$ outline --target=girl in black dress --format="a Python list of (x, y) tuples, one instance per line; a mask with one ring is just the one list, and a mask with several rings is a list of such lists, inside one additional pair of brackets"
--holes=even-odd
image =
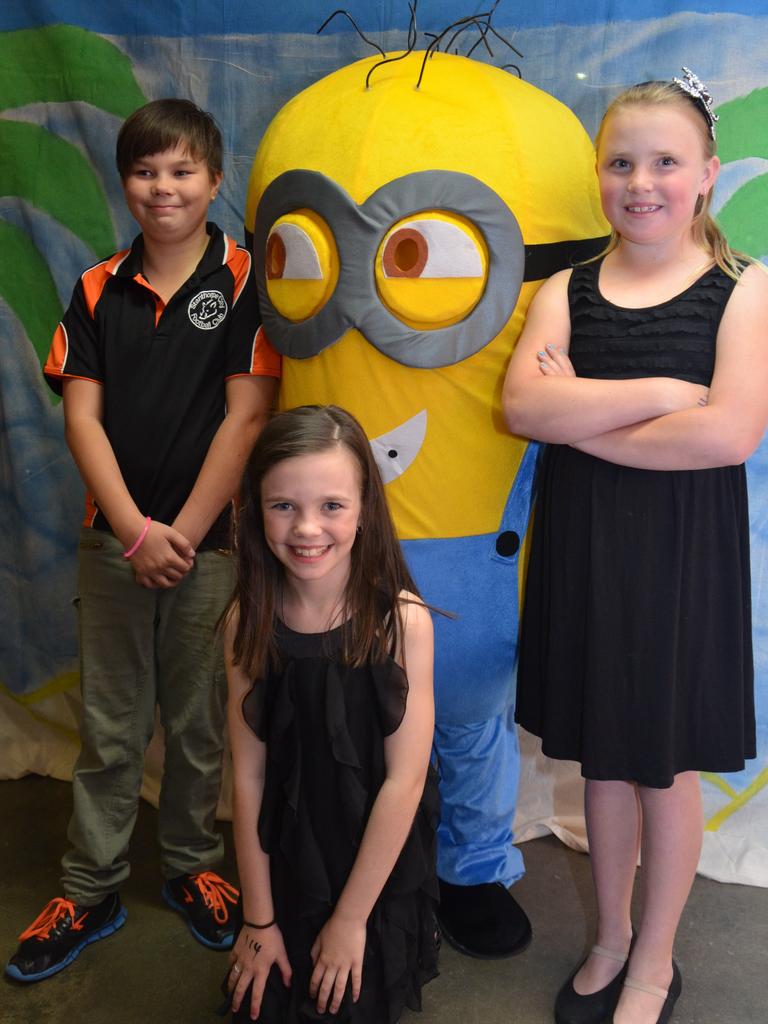
[(234, 765), (234, 831), (243, 902), (243, 922), (231, 954), (227, 983), (235, 1020), (277, 1024), (325, 1020), (370, 1024), (396, 1024), (404, 1006), (419, 1010), (421, 985), (436, 974), (435, 871), (436, 784), (428, 769), (433, 727), (433, 642), (431, 616), (420, 600), (400, 552), (369, 443), (356, 420), (338, 407), (304, 407), (279, 414), (262, 431), (247, 467), (237, 528), (238, 586), (226, 618), (230, 736)]
[[(542, 286), (531, 307), (505, 383), (505, 408), (511, 431), (549, 443), (543, 458), (522, 627), (517, 704), (517, 721), (540, 738), (546, 755), (580, 761), (585, 779), (585, 810), (598, 912), (597, 945), (561, 988), (554, 1007), (557, 1024), (654, 1024), (668, 1021), (681, 988), (680, 972), (672, 959), (673, 940), (698, 863), (703, 826), (698, 771), (738, 771), (755, 752), (747, 503), (744, 461), (759, 444), (768, 418), (768, 278), (760, 267), (732, 252), (708, 212), (718, 167), (711, 96), (696, 76), (684, 68), (684, 79), (635, 85), (610, 104), (597, 137), (597, 169), (603, 208), (614, 234), (602, 258), (552, 277)], [(643, 906), (634, 936), (629, 910), (639, 847), (643, 866)]]

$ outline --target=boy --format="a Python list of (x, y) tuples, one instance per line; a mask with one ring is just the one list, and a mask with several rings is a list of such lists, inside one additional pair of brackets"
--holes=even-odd
[(205, 218), (222, 180), (221, 137), (212, 117), (187, 100), (167, 99), (146, 104), (128, 118), (119, 132), (116, 157), (127, 205), (142, 230), (132, 246), (84, 272), (55, 336), (44, 372), (51, 389), (63, 395), (66, 439), (88, 491), (79, 552), (78, 598), (83, 706), (82, 748), (73, 777), (74, 811), (68, 834), (72, 847), (63, 859), (65, 897), (52, 900), (24, 934), (5, 972), (20, 981), (39, 981), (65, 968), (85, 946), (121, 928), (126, 916), (117, 891), (128, 876), (127, 847), (137, 813), (145, 749), (152, 735), (156, 702), (165, 728), (165, 762), (158, 814), (165, 902), (184, 915), (195, 938), (213, 949), (230, 948), (234, 936), (229, 912), (238, 891), (210, 870), (222, 856), (222, 840), (213, 830), (221, 773), (225, 681), (215, 626), (234, 584), (229, 554), (229, 508), (249, 452), (271, 407), (280, 370), (279, 357), (263, 342), (249, 255)]

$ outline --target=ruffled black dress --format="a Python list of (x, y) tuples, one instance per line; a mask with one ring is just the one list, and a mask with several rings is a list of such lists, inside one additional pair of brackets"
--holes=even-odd
[[(744, 465), (693, 471), (652, 471), (621, 467), (559, 444), (545, 448), (540, 474), (522, 626), (516, 720), (541, 739), (547, 756), (579, 761), (586, 779), (631, 780), (652, 787), (670, 787), (675, 774), (686, 770), (739, 771), (755, 753), (748, 510)], [(627, 309), (610, 304), (599, 292), (599, 262), (574, 269), (568, 288), (572, 330), (570, 356), (578, 376), (613, 379), (668, 376), (709, 386), (714, 368), (716, 336), (734, 282), (715, 266), (674, 299), (647, 309)]]
[[(349, 986), (337, 1015), (318, 1015), (307, 993), (312, 967), (309, 950), (332, 911), (350, 873), (375, 799), (385, 777), (384, 738), (397, 730), (405, 711), (409, 685), (401, 667), (391, 658), (380, 664), (351, 668), (340, 662), (341, 628), (322, 634), (299, 634), (280, 624), (277, 629), (282, 668), (256, 684), (243, 701), (244, 717), (257, 736), (267, 743), (267, 766), (259, 832), (262, 847), (270, 856), (272, 890), (276, 918), (282, 932), (294, 974), (290, 990), (285, 989), (276, 967), (271, 970), (258, 1020), (263, 1024), (296, 1024), (307, 1021), (334, 1021), (352, 1024), (396, 1024), (404, 1007), (421, 1009), (421, 986), (437, 975), (438, 932), (436, 922), (436, 833), (439, 811), (436, 777), (430, 772), (415, 821), (394, 869), (369, 918), (360, 996), (353, 1004)], [(248, 994), (234, 1020), (250, 1021)]]

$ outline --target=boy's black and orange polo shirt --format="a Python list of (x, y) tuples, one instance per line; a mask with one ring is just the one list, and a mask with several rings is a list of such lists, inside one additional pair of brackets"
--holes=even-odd
[[(207, 224), (210, 241), (194, 273), (166, 305), (142, 274), (143, 239), (140, 234), (131, 247), (84, 271), (74, 290), (71, 303), (56, 331), (44, 370), (47, 382), (58, 395), (66, 378), (85, 378), (103, 386), (103, 425), (128, 489), (141, 512), (165, 523), (172, 523), (192, 489), (213, 438), (225, 416), (225, 381), (240, 375), (280, 377), (280, 358), (268, 343), (262, 331), (250, 255), (212, 223)], [(226, 509), (199, 548), (222, 546), (227, 542), (229, 513)], [(85, 525), (109, 531), (107, 521), (88, 494)]]

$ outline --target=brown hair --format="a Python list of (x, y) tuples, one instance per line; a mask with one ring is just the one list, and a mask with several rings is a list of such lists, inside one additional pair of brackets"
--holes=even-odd
[(353, 456), (360, 472), (362, 527), (351, 550), (351, 566), (342, 613), (342, 657), (346, 664), (359, 665), (367, 661), (380, 661), (396, 650), (403, 628), (401, 591), (406, 590), (418, 598), (418, 591), (406, 565), (389, 512), (379, 471), (362, 428), (353, 416), (337, 406), (304, 406), (276, 414), (261, 432), (245, 470), (236, 527), (236, 554), (237, 576), (235, 590), (223, 619), (236, 610), (238, 615), (233, 647), (234, 661), (255, 679), (262, 676), (271, 666), (279, 663), (274, 630), (284, 581), (284, 569), (266, 543), (261, 502), (262, 481), (269, 470), (286, 459), (343, 448)]
[[(709, 130), (709, 121), (698, 101), (672, 81), (651, 81), (632, 86), (617, 96), (608, 107), (603, 117), (595, 141), (595, 146), (598, 151), (602, 135), (609, 117), (630, 106), (653, 106), (663, 104), (680, 104), (696, 111), (704, 153), (708, 160), (716, 155), (716, 143)], [(716, 264), (730, 277), (737, 281), (747, 264), (756, 262), (751, 257), (731, 249), (723, 233), (710, 213), (713, 192), (712, 188), (697, 200), (691, 227), (694, 243), (713, 258)], [(604, 256), (615, 249), (620, 239), (619, 233), (612, 229), (611, 238), (606, 248), (597, 258)]]
[(222, 171), (222, 140), (220, 131), (212, 115), (186, 99), (166, 98), (148, 103), (135, 111), (125, 120), (118, 134), (116, 149), (116, 162), (121, 179), (125, 180), (135, 162), (143, 157), (168, 150), (180, 145), (185, 146), (193, 159), (206, 161), (211, 178)]

